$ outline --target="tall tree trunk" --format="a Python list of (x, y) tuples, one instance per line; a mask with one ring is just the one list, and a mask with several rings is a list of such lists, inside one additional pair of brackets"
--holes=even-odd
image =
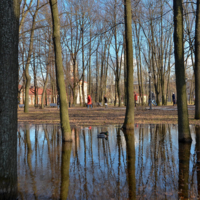
[(124, 36), (124, 64), (123, 62), (124, 66), (124, 105), (127, 106), (127, 92), (126, 88), (127, 82), (127, 69), (126, 65), (127, 67), (126, 62), (126, 48), (125, 35)]
[(133, 57), (132, 38), (132, 29), (131, 24), (132, 26), (131, 13), (131, 0), (125, 0), (124, 2), (125, 20), (125, 29), (126, 47), (126, 56), (127, 66), (126, 64), (127, 70), (127, 83), (126, 87), (127, 91), (127, 104), (126, 109), (125, 120), (123, 126), (124, 129), (134, 129), (134, 105), (133, 86)]
[(96, 92), (95, 101), (98, 102), (99, 100), (99, 69), (98, 54), (98, 48), (97, 46), (96, 55)]
[(195, 39), (195, 119), (200, 119), (200, 0), (197, 0), (197, 5), (196, 18), (196, 22)]
[(44, 99), (46, 91), (48, 80), (48, 75), (49, 77), (48, 71), (48, 67), (50, 66), (47, 66), (46, 75), (46, 76), (43, 89), (41, 100), (41, 109), (45, 108), (44, 107)]
[[(115, 96), (118, 96), (118, 105), (120, 108), (121, 104), (121, 96), (119, 83), (120, 81), (120, 76), (119, 61), (119, 56), (118, 51), (119, 53), (119, 48), (117, 42), (118, 41), (117, 34), (116, 18), (118, 16), (116, 16), (117, 14), (116, 13), (117, 1), (115, 0), (114, 18), (114, 26), (115, 24), (114, 31), (115, 47), (116, 63), (116, 77), (115, 82), (117, 95), (115, 92)], [(116, 102), (116, 99), (115, 100)]]
[(84, 88), (85, 80), (85, 66), (84, 61), (85, 63), (84, 58), (84, 25), (82, 25), (82, 70), (83, 70), (82, 74), (83, 72), (82, 77), (82, 100), (84, 107), (85, 105), (85, 92)]
[(20, 7), (19, 0), (0, 0), (0, 18), (1, 22), (0, 35), (0, 68), (1, 66), (0, 75), (0, 139), (0, 199), (4, 199), (6, 200), (13, 199), (17, 199), (17, 134), (17, 106), (18, 84), (18, 52), (19, 30), (19, 23)]
[(34, 104), (35, 108), (38, 103), (37, 101), (38, 99), (37, 84), (37, 78), (36, 73), (37, 75), (35, 60), (35, 51), (33, 55), (34, 59), (33, 69), (34, 77), (34, 88), (35, 102)]
[[(43, 91), (41, 101), (41, 107), (43, 110), (44, 106), (44, 99), (46, 92), (47, 85), (48, 81), (50, 62), (51, 48), (51, 44), (50, 33), (49, 36), (49, 44), (48, 49), (49, 49), (47, 61), (46, 66), (46, 77), (44, 83)], [(46, 48), (46, 43), (45, 45), (45, 50)], [(46, 103), (47, 105), (47, 100)], [(46, 53), (46, 50), (45, 51)]]
[(35, 27), (36, 25), (36, 18), (38, 13), (40, 0), (37, 0), (37, 5), (36, 10), (33, 16), (32, 25), (31, 33), (30, 37), (30, 41), (28, 54), (25, 70), (26, 79), (25, 92), (25, 99), (24, 112), (27, 113), (29, 112), (29, 89), (30, 85), (31, 77), (29, 74), (29, 65), (31, 60), (31, 56), (33, 48), (34, 34)]
[(53, 30), (53, 39), (54, 45), (56, 73), (57, 80), (58, 86), (58, 90), (60, 97), (60, 117), (62, 133), (62, 139), (65, 143), (65, 141), (70, 141), (72, 140), (71, 135), (71, 130), (69, 121), (68, 108), (67, 98), (65, 85), (63, 68), (62, 61), (62, 51), (60, 41), (60, 28), (59, 15), (57, 5), (57, 0), (49, 0), (51, 9), (52, 16)]
[(73, 79), (74, 77), (73, 82), (73, 104), (76, 105), (77, 103), (77, 69), (76, 71), (77, 67), (77, 65), (76, 56), (75, 59), (73, 54), (73, 75), (74, 75)]
[(184, 56), (183, 35), (183, 15), (182, 4), (182, 0), (174, 0), (174, 36), (175, 56), (175, 64), (176, 82), (177, 94), (178, 114), (178, 135), (179, 141), (186, 142), (191, 142), (191, 136), (189, 126), (188, 114), (187, 103), (186, 90), (185, 75), (184, 60)]
[(90, 37), (89, 52), (89, 71), (88, 78), (89, 76), (88, 85), (88, 92), (91, 96), (91, 53), (92, 49), (91, 42), (92, 35), (91, 30), (91, 23), (90, 26)]

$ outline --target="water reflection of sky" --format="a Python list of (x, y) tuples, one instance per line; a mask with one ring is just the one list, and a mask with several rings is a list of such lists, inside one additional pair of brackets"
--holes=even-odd
[[(128, 199), (130, 187), (128, 183), (129, 173), (127, 165), (127, 156), (126, 141), (123, 132), (115, 126), (109, 126), (105, 127), (92, 127), (91, 129), (87, 127), (77, 128), (72, 130), (72, 136), (73, 140), (72, 145), (70, 161), (68, 199)], [(137, 125), (134, 131), (135, 161), (135, 172), (136, 194), (138, 199), (178, 199), (179, 183), (179, 162), (177, 125)], [(61, 170), (62, 166), (62, 145), (60, 127), (51, 125), (26, 125), (20, 124), (18, 135), (18, 181), (19, 199), (59, 199), (61, 194), (62, 176)], [(189, 188), (188, 192), (189, 196), (198, 196), (197, 179), (197, 175), (194, 164), (196, 160), (195, 155), (195, 128), (191, 126), (191, 133), (193, 138), (193, 142), (191, 146), (191, 152), (189, 170)], [(97, 134), (103, 131), (109, 131), (108, 140), (97, 138)]]

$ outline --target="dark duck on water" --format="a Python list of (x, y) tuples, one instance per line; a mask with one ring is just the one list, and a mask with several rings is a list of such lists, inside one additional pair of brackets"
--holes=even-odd
[(97, 135), (97, 138), (107, 138), (108, 136), (108, 131), (104, 132), (102, 132)]

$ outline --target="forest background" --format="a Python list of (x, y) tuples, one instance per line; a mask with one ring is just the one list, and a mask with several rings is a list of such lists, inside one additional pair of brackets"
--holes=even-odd
[[(127, 79), (126, 68), (124, 68), (126, 61), (124, 55), (126, 54), (125, 41), (124, 16), (124, 10), (123, 1), (119, 0), (58, 0), (58, 6), (59, 14), (63, 65), (66, 90), (68, 94), (68, 100), (76, 105), (78, 93), (80, 98), (86, 95), (84, 89), (84, 84), (87, 84), (87, 93), (91, 94), (93, 102), (103, 102), (103, 96), (106, 94), (110, 102), (114, 103), (115, 106), (121, 106), (126, 104), (126, 90), (124, 90)], [(158, 105), (167, 105), (167, 101), (171, 101), (171, 93), (176, 92), (175, 81), (175, 68), (173, 34), (173, 1), (165, 0), (154, 1), (142, 0), (132, 1), (132, 22), (134, 81), (134, 89), (140, 96), (149, 95), (149, 72), (151, 72), (152, 79), (151, 84)], [(42, 99), (45, 99), (45, 90), (49, 88), (52, 92), (52, 97), (51, 102), (56, 102), (57, 91), (54, 52), (52, 34), (52, 28), (51, 11), (47, 0), (22, 0), (20, 7), (19, 48), (19, 85), (23, 85), (19, 89), (19, 93), (28, 89), (32, 86), (35, 92), (35, 105), (38, 105), (37, 88), (42, 87), (43, 91)], [(185, 52), (184, 61), (186, 76), (187, 94), (187, 98), (190, 103), (194, 100), (194, 46), (196, 6), (192, 1), (188, 0), (183, 2), (184, 30), (184, 44)], [(85, 97), (80, 99), (81, 105), (85, 105)], [(29, 92), (24, 93), (23, 102), (30, 99), (24, 96)], [(141, 98), (140, 104), (144, 104), (148, 101), (142, 102), (143, 98)]]

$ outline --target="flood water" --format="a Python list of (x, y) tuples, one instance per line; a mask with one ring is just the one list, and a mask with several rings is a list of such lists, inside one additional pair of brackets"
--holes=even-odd
[[(123, 133), (118, 126), (94, 127), (85, 127), (72, 129), (72, 133), (73, 143), (62, 145), (60, 126), (51, 125), (27, 125), (19, 124), (17, 156), (18, 164), (18, 199), (101, 199), (105, 200), (110, 199), (178, 199), (182, 197), (186, 199), (198, 199), (200, 188), (200, 128), (192, 126), (190, 127), (193, 140), (192, 144), (178, 144), (178, 129), (177, 125), (135, 125), (135, 131)], [(108, 139), (97, 138), (97, 134), (103, 131), (108, 131)]]

